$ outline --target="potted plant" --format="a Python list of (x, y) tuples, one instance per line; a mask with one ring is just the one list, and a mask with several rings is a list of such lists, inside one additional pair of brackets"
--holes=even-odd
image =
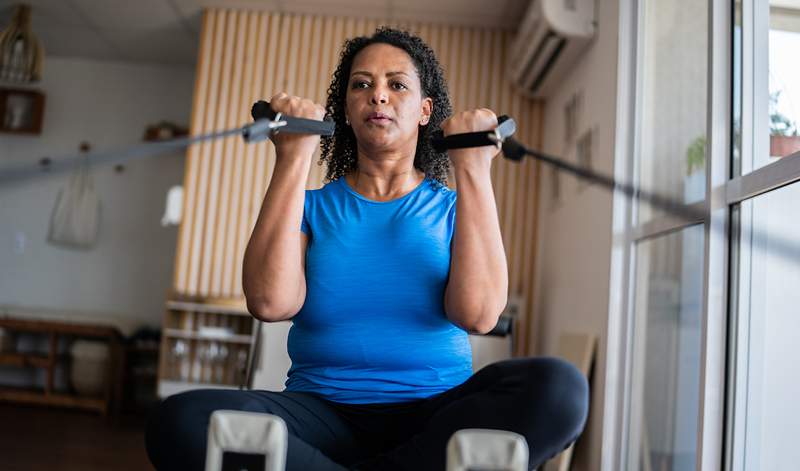
[(770, 95), (770, 156), (777, 157), (783, 157), (800, 151), (800, 136), (798, 136), (797, 127), (795, 123), (777, 110), (777, 105), (781, 91), (776, 91)]

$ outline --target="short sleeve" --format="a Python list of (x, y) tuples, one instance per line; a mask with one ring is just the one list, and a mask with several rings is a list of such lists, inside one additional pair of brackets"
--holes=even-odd
[(448, 200), (449, 207), (447, 217), (447, 229), (450, 236), (450, 241), (452, 244), (452, 238), (455, 232), (456, 221), (457, 195), (457, 191), (448, 190)]
[(301, 231), (310, 237), (311, 235), (311, 231), (310, 226), (308, 220), (308, 207), (310, 196), (309, 192), (310, 191), (306, 190), (305, 195), (303, 215), (301, 223)]

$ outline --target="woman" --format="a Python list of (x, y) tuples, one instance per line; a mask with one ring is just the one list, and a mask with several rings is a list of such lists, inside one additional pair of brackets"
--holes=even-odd
[[(286, 470), (444, 470), (446, 442), (460, 428), (506, 429), (522, 434), (528, 440), (532, 469), (576, 440), (587, 418), (588, 388), (585, 379), (573, 366), (556, 359), (517, 359), (493, 364), (472, 375), (468, 332), (485, 333), (493, 328), (505, 304), (508, 285), (507, 268), (489, 171), (499, 149), (487, 147), (437, 153), (429, 145), (430, 132), (441, 127), (446, 135), (492, 129), (498, 124), (493, 111), (482, 109), (452, 115), (442, 71), (431, 49), (415, 36), (392, 29), (378, 29), (373, 36), (347, 40), (329, 90), (327, 113), (336, 121), (336, 134), (322, 142), (322, 160), (328, 164), (325, 187), (312, 191), (304, 191), (314, 152), (319, 144), (318, 136), (279, 134), (274, 137), (277, 156), (273, 175), (245, 255), (243, 281), (249, 311), (265, 322), (293, 319), (288, 346), (292, 363), (285, 392), (197, 390), (168, 398), (148, 427), (148, 453), (158, 469), (203, 469), (209, 415), (218, 408), (277, 414), (285, 420), (290, 434)], [(280, 93), (271, 99), (273, 110), (292, 116), (322, 119), (327, 110), (310, 101)], [(445, 186), (451, 161), (458, 186), (457, 195)]]

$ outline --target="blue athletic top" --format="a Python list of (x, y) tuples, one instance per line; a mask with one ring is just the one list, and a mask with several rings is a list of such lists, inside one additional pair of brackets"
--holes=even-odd
[(286, 390), (317, 393), (332, 401), (347, 403), (379, 403), (402, 402), (425, 398), (445, 391), (465, 381), (472, 373), (472, 358), (467, 333), (449, 321), (444, 313), (444, 293), (448, 278), (455, 221), (456, 192), (427, 178), (409, 193), (395, 200), (384, 202), (370, 200), (354, 191), (342, 177), (317, 190), (306, 190), (302, 230), (309, 238), (305, 268), (307, 291), (304, 306), (294, 317), (288, 340), (288, 352), (292, 362), (286, 385)]

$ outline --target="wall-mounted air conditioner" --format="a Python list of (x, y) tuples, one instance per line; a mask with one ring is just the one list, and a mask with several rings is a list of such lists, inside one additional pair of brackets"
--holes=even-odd
[(589, 44), (594, 36), (596, 27), (595, 16), (595, 0), (531, 0), (512, 45), (510, 59), (510, 76), (516, 86), (526, 95), (539, 98), (547, 97), (563, 78), (580, 54)]

